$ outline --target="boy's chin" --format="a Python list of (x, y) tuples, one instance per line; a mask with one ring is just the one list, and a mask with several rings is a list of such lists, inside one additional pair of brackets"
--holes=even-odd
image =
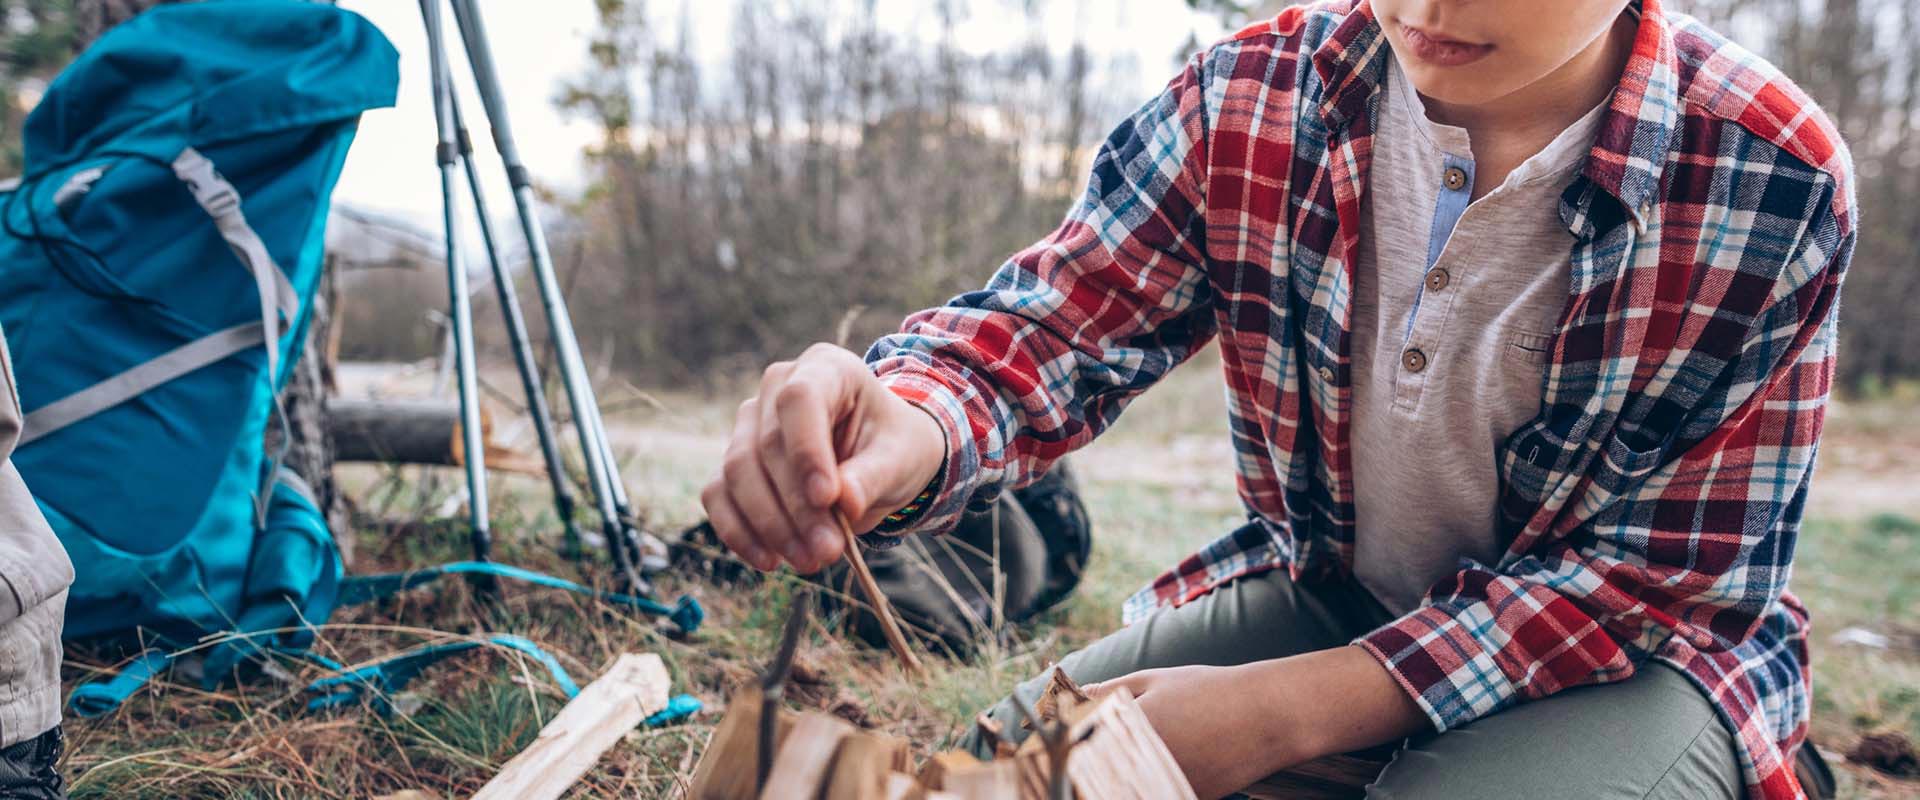
[(1481, 63), (1459, 67), (1407, 66), (1404, 70), (1417, 92), (1428, 100), (1459, 107), (1479, 107), (1498, 101), (1519, 88), (1503, 78), (1499, 70), (1483, 69)]

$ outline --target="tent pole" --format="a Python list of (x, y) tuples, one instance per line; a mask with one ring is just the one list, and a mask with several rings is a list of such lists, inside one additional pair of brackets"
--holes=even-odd
[(536, 217), (531, 183), (512, 135), (503, 94), (478, 8), (471, 0), (451, 0), (453, 11), (497, 149), (505, 166), (522, 232), (527, 241), (531, 265), (557, 354), (588, 472), (616, 568), (636, 592), (646, 592), (648, 584), (640, 574), (639, 537), (631, 525), (632, 515), (612, 452), (566, 304), (559, 287), (546, 237)]
[(549, 478), (556, 513), (563, 527), (565, 554), (577, 560), (582, 552), (580, 535), (574, 517), (574, 500), (556, 438), (551, 415), (540, 380), (534, 353), (529, 343), (525, 320), (511, 276), (500, 256), (477, 168), (472, 159), (471, 139), (463, 117), (457, 93), (449, 92), (449, 103), (459, 157), (464, 168), (481, 236), (521, 384), (534, 425)]
[(436, 159), (439, 168), (445, 232), (445, 253), (454, 339), (456, 374), (461, 412), (462, 455), (467, 480), (471, 543), (475, 560), (490, 560), (491, 542), (483, 440), (480, 421), (468, 280), (459, 242), (456, 205), (457, 201), (456, 148), (450, 105), (452, 95), (442, 38), (439, 0), (419, 0), (428, 42), (437, 136)]

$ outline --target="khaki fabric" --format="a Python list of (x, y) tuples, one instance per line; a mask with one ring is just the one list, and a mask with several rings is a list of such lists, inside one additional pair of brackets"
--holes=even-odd
[(67, 591), (74, 578), (73, 565), (37, 507), (10, 458), (21, 429), (21, 413), (8, 353), (0, 330), (0, 400), (0, 749), (32, 739), (60, 723), (60, 679), (61, 635)]
[[(1683, 675), (1663, 664), (1650, 663), (1633, 678), (1614, 684), (1578, 688), (1515, 707), (1446, 733), (1417, 736), (1402, 744), (1366, 796), (1372, 798), (1701, 798), (1739, 798), (1743, 786), (1731, 736), (1706, 700)], [(1300, 585), (1278, 570), (1242, 578), (1183, 606), (1156, 614), (1065, 657), (1060, 666), (1078, 683), (1099, 682), (1144, 669), (1194, 664), (1233, 665), (1339, 646), (1391, 618), (1385, 609), (1354, 582)], [(1002, 729), (1024, 738), (1012, 700), (1003, 700), (989, 712)], [(990, 754), (972, 731), (959, 744), (983, 757)], [(1023, 697), (1036, 698), (1044, 684), (1038, 677), (1018, 687)]]

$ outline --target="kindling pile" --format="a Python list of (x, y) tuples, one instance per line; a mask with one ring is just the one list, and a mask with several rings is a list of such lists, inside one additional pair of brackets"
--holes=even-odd
[(748, 686), (737, 692), (696, 768), (689, 795), (694, 800), (809, 800), (948, 800), (1102, 798), (1157, 800), (1196, 797), (1178, 767), (1129, 692), (1120, 688), (1090, 699), (1057, 669), (1036, 708), (1025, 709), (1037, 732), (1018, 747), (1004, 741), (986, 718), (979, 721), (995, 746), (994, 758), (984, 761), (960, 750), (936, 754), (914, 773), (906, 740), (858, 728), (826, 713), (775, 711), (769, 773), (760, 781), (762, 702), (760, 687)]

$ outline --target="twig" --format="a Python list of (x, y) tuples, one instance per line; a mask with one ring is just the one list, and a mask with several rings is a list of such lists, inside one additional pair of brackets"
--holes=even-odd
[(758, 736), (756, 787), (764, 790), (772, 768), (779, 709), (801, 633), (810, 614), (813, 598), (812, 592), (803, 589), (795, 594), (774, 656), (761, 678), (761, 703)]
[(843, 536), (847, 556), (854, 574), (873, 609), (889, 645), (908, 673), (916, 677), (924, 677), (926, 673), (924, 667), (912, 651), (896, 620), (891, 606), (886, 597), (880, 590), (862, 555), (855, 533), (845, 514), (836, 508), (834, 512), (835, 520)]

